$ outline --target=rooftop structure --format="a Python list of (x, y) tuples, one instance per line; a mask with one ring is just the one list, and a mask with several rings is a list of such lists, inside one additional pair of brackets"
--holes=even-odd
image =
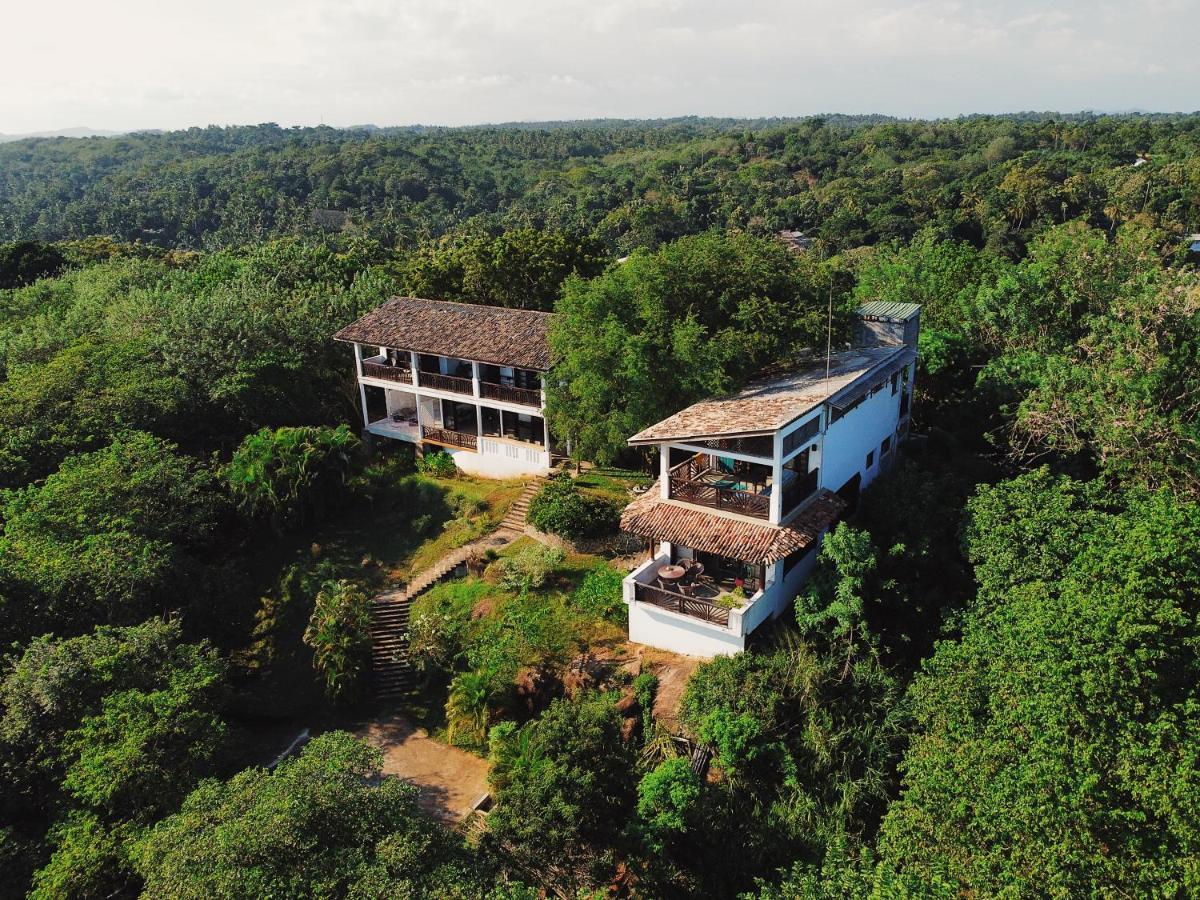
[(550, 368), (550, 353), (546, 337), (554, 315), (545, 312), (406, 297), (393, 297), (379, 307), (337, 332), (333, 338), (346, 342), (374, 345), (495, 364), (514, 366), (544, 372)]
[(827, 369), (824, 362), (811, 368), (784, 376), (755, 382), (732, 394), (698, 402), (632, 436), (628, 442), (634, 446), (702, 438), (768, 435), (828, 401), (836, 404), (851, 394), (856, 384), (865, 379), (887, 377), (911, 363), (916, 354), (908, 347), (880, 347), (847, 351), (831, 355)]

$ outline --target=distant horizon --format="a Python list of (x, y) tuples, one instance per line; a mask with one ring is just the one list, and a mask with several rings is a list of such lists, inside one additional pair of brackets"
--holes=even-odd
[(367, 122), (436, 122), (442, 127), (615, 118), (673, 118), (702, 106), (710, 116), (803, 117), (824, 109), (934, 120), (1023, 109), (1170, 110), (1194, 107), (1200, 60), (1192, 45), (1200, 28), (1200, 4), (1186, 0), (1011, 0), (1003, 5), (977, 0), (870, 0), (849, 12), (834, 0), (747, 0), (735, 5), (708, 0), (615, 0), (602, 4), (573, 0), (463, 0), (434, 4), (405, 0), (210, 0), (203, 5), (174, 0), (122, 0), (118, 9), (79, 0), (20, 5), (5, 19), (11, 39), (0, 59), (0, 130), (11, 135), (60, 131), (77, 122), (104, 131), (177, 130), (209, 122), (256, 124), (269, 121), (341, 127)]
[(940, 122), (976, 117), (1004, 118), (1025, 116), (1110, 117), (1200, 116), (1200, 109), (1096, 109), (1062, 110), (1029, 108), (999, 112), (975, 111), (943, 116), (903, 115), (879, 112), (847, 112), (830, 110), (798, 115), (730, 115), (689, 113), (667, 116), (599, 116), (575, 118), (525, 119), (468, 122), (451, 124), (430, 121), (381, 124), (369, 121), (338, 124), (328, 122), (308, 123), (282, 123), (276, 120), (233, 122), (212, 122), (171, 127), (151, 126), (122, 129), (76, 125), (22, 132), (10, 131), (0, 127), (0, 138), (9, 140), (48, 137), (86, 138), (91, 137), (119, 137), (133, 134), (182, 132), (195, 128), (245, 128), (272, 125), (285, 130), (328, 128), (338, 131), (424, 129), (464, 130), (489, 128), (584, 125), (608, 122), (644, 123), (696, 121), (761, 122), (797, 122), (825, 118), (867, 119), (876, 118), (905, 122)]

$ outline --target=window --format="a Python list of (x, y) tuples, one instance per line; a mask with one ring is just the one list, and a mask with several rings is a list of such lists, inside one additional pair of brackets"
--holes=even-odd
[(874, 451), (872, 451), (867, 454), (865, 468), (870, 469), (874, 464)]
[(782, 451), (785, 457), (791, 453), (818, 434), (820, 423), (820, 416), (816, 416), (797, 429), (786, 435), (783, 440)]
[(900, 374), (901, 373), (897, 372), (891, 376), (891, 393), (893, 396), (897, 394), (899, 386)]
[(891, 450), (891, 437), (889, 436), (882, 441), (880, 449), (880, 456), (882, 457), (887, 455)]

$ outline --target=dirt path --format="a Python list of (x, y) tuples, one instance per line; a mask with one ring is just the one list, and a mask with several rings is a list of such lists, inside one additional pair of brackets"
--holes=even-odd
[(658, 687), (655, 702), (655, 715), (672, 729), (678, 728), (680, 704), (689, 679), (698, 666), (706, 661), (696, 657), (685, 656), (651, 648), (645, 648), (642, 657), (643, 671), (651, 671), (658, 677)]
[(384, 752), (384, 773), (398, 776), (414, 784), (420, 790), (419, 803), (424, 810), (445, 823), (455, 825), (466, 817), (487, 789), (488, 765), (486, 761), (461, 750), (431, 739), (423, 729), (415, 728), (402, 716), (390, 715), (369, 724), (358, 731), (358, 735)]

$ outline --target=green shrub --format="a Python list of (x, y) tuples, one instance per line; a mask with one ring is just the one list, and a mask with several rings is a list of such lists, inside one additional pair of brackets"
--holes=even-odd
[(431, 477), (444, 478), (454, 478), (457, 474), (458, 470), (451, 455), (442, 451), (426, 452), (417, 458), (416, 467), (421, 474)]
[(564, 554), (562, 550), (538, 545), (532, 545), (521, 549), (498, 562), (503, 586), (513, 591), (523, 591), (543, 586), (554, 569), (563, 562)]
[(331, 699), (339, 699), (355, 693), (367, 668), (368, 658), (370, 615), (370, 601), (366, 594), (354, 583), (346, 580), (332, 580), (324, 583), (316, 596), (315, 605), (302, 641), (314, 650), (313, 665), (324, 677), (327, 693)]
[(623, 574), (605, 564), (598, 567), (587, 573), (572, 597), (571, 604), (580, 611), (597, 618), (602, 618), (620, 624), (624, 617), (622, 590)]
[(564, 473), (552, 478), (539, 491), (530, 504), (528, 515), (528, 521), (541, 531), (557, 534), (570, 539), (597, 537), (615, 533), (619, 519), (620, 511), (614, 504), (598, 496), (581, 491), (572, 478)]

